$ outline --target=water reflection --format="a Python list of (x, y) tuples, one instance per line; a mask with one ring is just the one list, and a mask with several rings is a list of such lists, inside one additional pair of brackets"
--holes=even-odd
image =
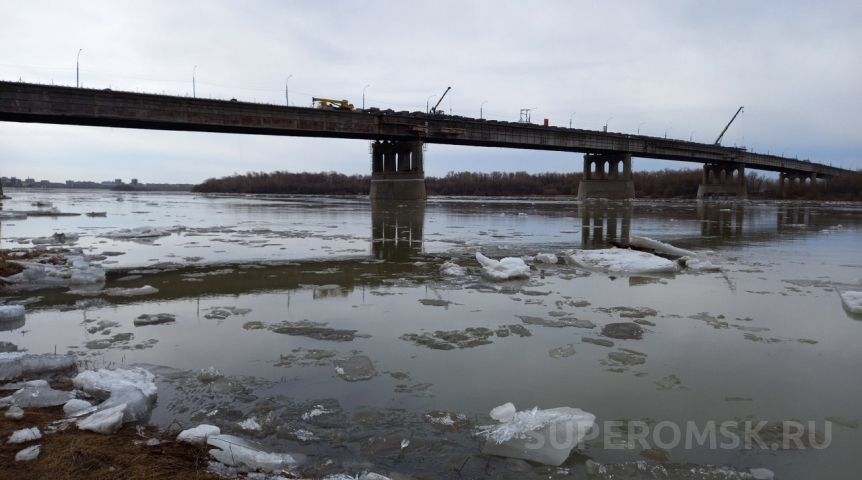
[(397, 202), (377, 201), (371, 201), (372, 238), (372, 254), (374, 259), (392, 261), (404, 261), (423, 253), (423, 229), (426, 205), (424, 201), (401, 201)]
[(632, 216), (634, 208), (630, 202), (618, 203), (590, 202), (579, 203), (578, 209), (581, 221), (582, 248), (588, 249), (593, 248), (607, 248), (609, 241), (624, 243), (629, 243)]
[(697, 211), (698, 217), (701, 222), (701, 237), (740, 237), (743, 233), (743, 226), (745, 218), (745, 205), (741, 203), (731, 204), (715, 204), (703, 202), (698, 202), (697, 207)]

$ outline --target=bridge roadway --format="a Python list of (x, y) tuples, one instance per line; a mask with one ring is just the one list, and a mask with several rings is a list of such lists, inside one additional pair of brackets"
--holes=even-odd
[(694, 162), (709, 164), (742, 164), (748, 168), (830, 178), (846, 170), (812, 162), (749, 152), (744, 149), (638, 135), (555, 127), (433, 114), (371, 110), (344, 111), (172, 96), (0, 81), (0, 121), (205, 132), (338, 138), (388, 141), (419, 141), (428, 143), (574, 152), (593, 154), (629, 154), (636, 157)]

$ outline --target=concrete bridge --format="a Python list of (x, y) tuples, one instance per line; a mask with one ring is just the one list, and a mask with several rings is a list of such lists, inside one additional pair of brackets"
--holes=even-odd
[(635, 135), (413, 112), (372, 109), (362, 110), (334, 110), (217, 100), (12, 82), (0, 82), (0, 121), (183, 131), (360, 139), (373, 141), (371, 197), (379, 199), (425, 199), (423, 148), (424, 143), (562, 151), (584, 154), (584, 178), (579, 187), (579, 198), (634, 198), (631, 157), (673, 160), (704, 164), (703, 178), (697, 197), (722, 196), (746, 197), (745, 168), (780, 172), (780, 188), (789, 182), (814, 183), (816, 179), (832, 177), (847, 170), (811, 162), (749, 152), (745, 149)]

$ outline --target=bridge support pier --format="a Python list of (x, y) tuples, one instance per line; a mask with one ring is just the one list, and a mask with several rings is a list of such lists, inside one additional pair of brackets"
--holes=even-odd
[(732, 197), (738, 199), (743, 199), (747, 198), (747, 187), (745, 179), (745, 173), (744, 164), (737, 163), (731, 164), (705, 164), (703, 168), (703, 177), (702, 182), (698, 189), (697, 194), (697, 199), (716, 197)]
[(591, 198), (622, 199), (635, 198), (634, 184), (632, 179), (631, 154), (624, 154), (612, 154), (584, 155), (584, 176), (579, 186), (578, 193), (578, 200), (584, 200)]
[(426, 193), (424, 175), (423, 141), (387, 142), (377, 141), (371, 144), (372, 170), (372, 176), (370, 188), (370, 199), (375, 200), (426, 200)]
[(817, 176), (816, 172), (805, 173), (797, 172), (782, 172), (779, 174), (778, 193), (780, 197), (784, 197), (787, 186), (806, 185), (811, 189), (815, 189), (816, 185)]

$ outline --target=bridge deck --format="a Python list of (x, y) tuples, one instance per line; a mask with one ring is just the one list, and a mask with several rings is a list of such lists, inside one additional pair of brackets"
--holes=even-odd
[(775, 171), (815, 173), (819, 176), (833, 176), (847, 170), (816, 163), (748, 152), (744, 149), (644, 136), (478, 119), (433, 114), (371, 110), (341, 111), (149, 94), (0, 81), (0, 121), (186, 131), (401, 141), (420, 140), (429, 143), (592, 153), (630, 153), (636, 157), (707, 163), (743, 163), (748, 168)]

